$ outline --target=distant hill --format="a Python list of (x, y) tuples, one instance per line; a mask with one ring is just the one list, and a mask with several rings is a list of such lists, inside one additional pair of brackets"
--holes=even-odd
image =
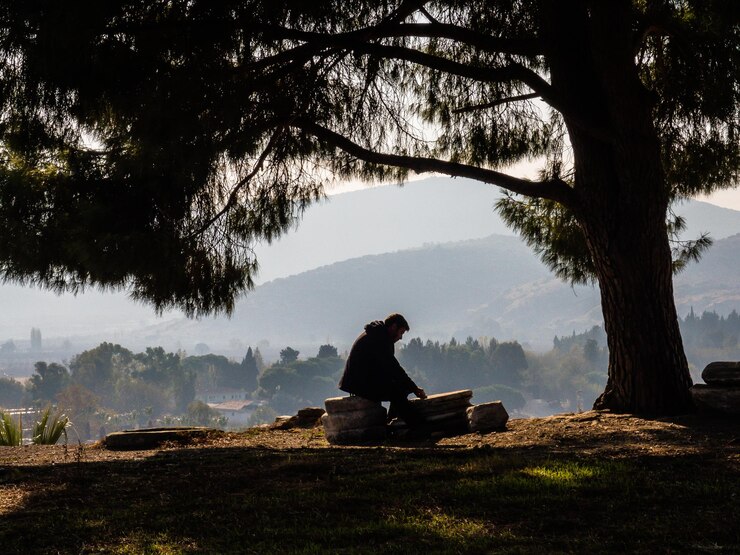
[[(211, 345), (263, 345), (278, 349), (289, 344), (295, 348), (312, 348), (328, 341), (341, 349), (347, 348), (364, 323), (393, 311), (404, 312), (412, 325), (411, 336), (443, 340), (483, 335), (528, 342), (532, 348), (549, 349), (554, 336), (582, 331), (602, 322), (598, 289), (590, 287), (571, 287), (554, 278), (518, 238), (495, 235), (482, 239), (431, 246), (388, 254), (366, 256), (315, 269), (296, 276), (272, 281), (259, 287), (240, 303), (233, 320), (213, 319), (173, 322), (144, 330), (150, 341), (165, 343), (174, 336), (185, 345), (201, 341)], [(678, 313), (683, 316), (693, 307), (695, 311), (712, 310), (725, 313), (740, 306), (740, 234), (717, 242), (701, 263), (690, 266), (675, 282)]]
[[(502, 196), (497, 187), (466, 179), (455, 179), (438, 177), (411, 182), (403, 186), (379, 186), (335, 195), (309, 208), (295, 230), (269, 245), (258, 245), (256, 252), (260, 265), (258, 282), (263, 283), (279, 277), (286, 277), (325, 265), (366, 255), (388, 253), (435, 243), (444, 243), (485, 237), (493, 234), (515, 235), (500, 219), (494, 209), (495, 202)], [(740, 223), (736, 232), (740, 232)]]
[[(329, 340), (339, 344), (351, 341), (364, 322), (392, 310), (407, 311), (415, 334), (442, 339), (483, 334), (527, 340), (535, 344), (547, 344), (554, 335), (578, 331), (601, 321), (597, 290), (586, 288), (570, 288), (555, 279), (501, 221), (493, 207), (500, 194), (497, 188), (474, 181), (439, 177), (409, 183), (402, 187), (386, 186), (340, 194), (309, 208), (297, 229), (270, 245), (259, 245), (256, 250), (261, 267), (260, 287), (238, 302), (233, 320), (223, 318), (188, 321), (175, 312), (156, 318), (150, 307), (133, 304), (122, 294), (102, 294), (94, 291), (75, 297), (9, 285), (0, 287), (0, 343), (10, 338), (28, 340), (31, 327), (41, 328), (44, 338), (69, 337), (75, 346), (110, 340), (134, 347), (154, 344), (191, 350), (196, 342), (206, 342), (214, 349), (236, 352), (263, 339), (277, 345), (286, 342), (312, 344)], [(677, 293), (682, 315), (693, 302), (695, 309), (733, 307), (732, 280), (740, 276), (733, 262), (732, 248), (718, 240), (740, 232), (740, 212), (693, 201), (676, 208), (688, 220), (688, 238), (708, 230), (718, 241), (698, 266), (694, 265), (678, 280)], [(711, 274), (721, 256), (728, 257), (719, 277)], [(716, 282), (723, 275), (727, 287)]]
[(704, 255), (699, 263), (690, 265), (685, 272), (676, 277), (675, 284), (677, 306), (680, 314), (684, 316), (692, 306), (699, 313), (705, 310), (713, 310), (725, 315), (734, 309), (740, 311), (740, 233), (729, 237), (715, 242), (711, 249)]
[[(336, 195), (309, 208), (296, 229), (270, 245), (261, 245), (256, 250), (261, 269), (258, 282), (263, 283), (277, 278), (293, 275), (328, 264), (372, 254), (380, 254), (418, 247), (428, 244), (453, 242), (482, 238), (495, 234), (513, 236), (514, 232), (502, 222), (493, 207), (501, 195), (499, 188), (479, 182), (460, 178), (436, 177), (408, 183), (402, 187), (394, 186), (375, 187)], [(740, 233), (740, 212), (697, 201), (689, 201), (677, 207), (676, 212), (686, 218), (687, 226), (684, 236), (690, 238), (709, 231), (715, 240)]]

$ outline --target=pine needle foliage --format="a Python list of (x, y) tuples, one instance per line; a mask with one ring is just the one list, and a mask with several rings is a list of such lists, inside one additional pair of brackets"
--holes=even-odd
[(510, 194), (506, 194), (496, 202), (496, 208), (503, 220), (520, 234), (540, 258), (544, 264), (560, 278), (572, 284), (593, 284), (596, 278), (591, 258), (582, 232), (576, 219), (568, 209), (553, 201), (541, 199), (521, 200)]
[[(63, 292), (95, 287), (131, 290), (132, 296), (161, 310), (178, 307), (191, 316), (233, 310), (235, 297), (252, 287), (258, 266), (253, 249), (258, 242), (271, 242), (294, 227), (307, 205), (323, 197), (325, 185), (334, 179), (404, 180), (410, 173), (434, 172), (477, 179), (522, 195), (517, 201), (532, 205), (500, 207), (517, 229), (546, 228), (527, 237), (559, 275), (576, 282), (591, 279), (574, 220), (581, 187), (600, 187), (599, 180), (582, 180), (581, 147), (596, 142), (613, 143), (616, 130), (633, 133), (629, 110), (603, 95), (609, 87), (626, 81), (607, 72), (625, 58), (651, 103), (650, 116), (665, 177), (658, 179), (661, 202), (736, 185), (740, 166), (739, 8), (736, 0), (619, 1), (595, 4), (541, 0), (408, 2), (404, 0), (307, 2), (264, 0), (123, 1), (94, 3), (84, 0), (7, 0), (0, 11), (0, 222), (0, 278)], [(511, 163), (540, 158), (563, 169), (537, 181), (520, 180), (504, 173)], [(632, 38), (604, 44), (600, 30), (616, 28), (615, 16)], [(675, 252), (679, 267), (707, 245), (700, 239), (692, 248)], [(577, 65), (577, 86), (555, 82)], [(632, 183), (627, 179), (625, 202), (639, 202)], [(575, 32), (552, 23), (554, 15)], [(590, 139), (573, 141), (573, 130)], [(623, 171), (617, 154), (613, 172)]]
[[(593, 262), (578, 221), (568, 208), (553, 201), (542, 199), (532, 199), (524, 200), (504, 191), (504, 196), (496, 202), (496, 208), (504, 222), (519, 233), (547, 267), (557, 276), (572, 285), (594, 285), (597, 280)], [(705, 251), (714, 243), (708, 233), (702, 233), (697, 239), (685, 239), (680, 237), (686, 226), (685, 219), (669, 211), (666, 224), (673, 258), (672, 266), (674, 274), (680, 273), (692, 262), (698, 262)]]

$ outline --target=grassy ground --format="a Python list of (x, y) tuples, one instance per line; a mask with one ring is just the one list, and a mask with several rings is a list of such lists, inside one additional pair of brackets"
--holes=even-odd
[(617, 553), (740, 553), (740, 462), (735, 436), (726, 432), (708, 449), (712, 431), (702, 432), (706, 448), (615, 453), (607, 449), (553, 448), (551, 444), (515, 443), (501, 447), (485, 443), (420, 443), (410, 446), (390, 445), (362, 448), (332, 448), (322, 443), (320, 429), (250, 434), (293, 434), (314, 447), (270, 447), (266, 441), (242, 445), (235, 441), (118, 455), (114, 458), (95, 457), (95, 450), (39, 451), (41, 460), (28, 464), (2, 457), (12, 447), (0, 452), (0, 511), (0, 553)]

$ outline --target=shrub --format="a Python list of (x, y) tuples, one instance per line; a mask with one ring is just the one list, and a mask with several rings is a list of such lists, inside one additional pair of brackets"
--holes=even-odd
[(21, 421), (19, 415), (18, 424), (14, 423), (10, 415), (10, 414), (0, 412), (0, 445), (5, 446), (19, 446), (22, 442), (22, 430)]
[(52, 414), (51, 407), (47, 407), (43, 413), (40, 420), (34, 425), (32, 433), (32, 443), (39, 445), (55, 445), (63, 434), (67, 443), (67, 429), (71, 424), (69, 418), (62, 414)]

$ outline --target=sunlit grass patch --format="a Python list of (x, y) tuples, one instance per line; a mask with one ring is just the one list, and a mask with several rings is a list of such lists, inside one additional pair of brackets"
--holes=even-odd
[(441, 540), (452, 541), (463, 541), (478, 540), (485, 536), (490, 535), (493, 530), (490, 523), (480, 519), (466, 518), (444, 510), (438, 506), (434, 508), (425, 508), (414, 512), (399, 514), (390, 514), (386, 520), (392, 525), (401, 526), (418, 535), (432, 534)]
[(587, 463), (572, 461), (549, 461), (543, 464), (535, 466), (528, 466), (518, 471), (522, 475), (533, 479), (547, 486), (562, 487), (574, 487), (589, 486), (607, 479), (610, 483), (620, 482), (627, 479), (626, 465), (615, 462), (593, 461)]
[(118, 555), (178, 555), (188, 553), (203, 553), (197, 542), (183, 537), (177, 534), (171, 535), (167, 533), (149, 533), (144, 531), (140, 531), (121, 538), (111, 552)]
[(539, 461), (535, 464), (522, 464), (510, 460), (486, 457), (463, 466), (455, 487), (455, 494), (480, 502), (493, 498), (506, 498), (513, 502), (520, 498), (521, 503), (527, 503), (537, 499), (549, 499), (566, 502), (572, 495), (587, 495), (591, 493), (601, 493), (611, 490), (619, 491), (621, 495), (626, 495), (634, 489), (633, 483), (634, 479), (630, 464), (616, 461), (595, 460), (581, 461), (568, 459)]

